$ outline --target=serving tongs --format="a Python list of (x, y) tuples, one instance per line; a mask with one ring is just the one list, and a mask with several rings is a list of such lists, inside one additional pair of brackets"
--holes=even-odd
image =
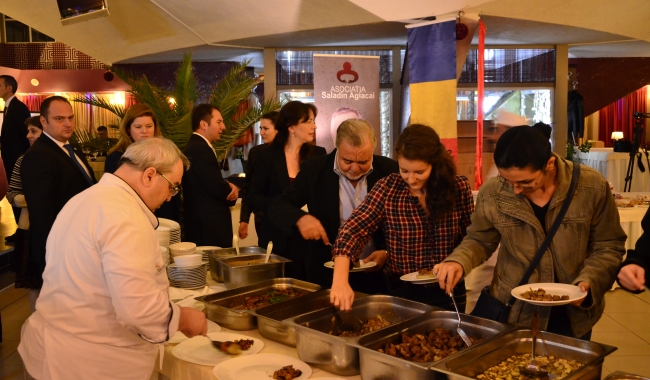
[(469, 348), (472, 344), (471, 340), (461, 327), (461, 317), (459, 312), (457, 306), (453, 293), (450, 292), (449, 295), (451, 298), (457, 314), (458, 318), (458, 322), (457, 331), (459, 335)]
[(346, 313), (346, 315), (352, 315), (357, 321), (350, 321), (349, 318), (345, 318), (349, 321), (343, 321), (341, 317), (341, 313), (336, 312), (331, 320), (332, 322), (332, 333), (338, 337), (342, 332), (347, 330), (354, 331), (361, 331), (363, 328), (363, 322), (355, 315), (351, 313)]
[(536, 361), (536, 343), (539, 327), (539, 311), (534, 311), (531, 322), (532, 342), (532, 355), (531, 360), (527, 366), (519, 368), (520, 372), (525, 375), (531, 377), (541, 378), (545, 378), (549, 377), (549, 372), (542, 370), (539, 366)]
[(207, 339), (209, 339), (213, 346), (218, 350), (229, 355), (237, 355), (242, 353), (241, 346), (237, 343), (230, 341), (222, 342), (213, 340), (206, 336)]

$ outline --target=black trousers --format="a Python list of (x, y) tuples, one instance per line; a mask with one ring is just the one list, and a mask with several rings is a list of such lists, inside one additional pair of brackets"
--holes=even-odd
[[(547, 328), (547, 332), (553, 333), (569, 337), (574, 337), (567, 311), (565, 306), (556, 306), (552, 307)], [(582, 336), (577, 339), (583, 340), (590, 341), (592, 330), (590, 330)]]

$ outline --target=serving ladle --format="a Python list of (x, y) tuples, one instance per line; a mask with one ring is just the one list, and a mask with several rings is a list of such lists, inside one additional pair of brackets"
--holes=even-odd
[(448, 293), (451, 298), (455, 308), (458, 318), (458, 322), (457, 331), (459, 335), (468, 347), (469, 347), (473, 344), (472, 343), (468, 336), (461, 327), (461, 317), (459, 312), (457, 306), (453, 293)]
[(540, 368), (536, 361), (536, 343), (539, 327), (539, 312), (535, 311), (533, 314), (531, 322), (532, 342), (532, 355), (531, 360), (526, 367), (520, 367), (520, 373), (521, 373), (527, 376), (541, 378), (548, 377), (549, 373), (548, 371), (545, 371)]

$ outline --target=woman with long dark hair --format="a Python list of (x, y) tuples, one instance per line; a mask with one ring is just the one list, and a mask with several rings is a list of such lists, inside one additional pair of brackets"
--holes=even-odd
[[(470, 216), (474, 209), (471, 188), (466, 178), (457, 174), (453, 159), (434, 130), (426, 125), (415, 124), (406, 128), (396, 143), (396, 154), (400, 172), (384, 178), (377, 183), (347, 221), (341, 226), (332, 253), (335, 265), (331, 296), (332, 303), (343, 310), (349, 310), (355, 296), (348, 282), (349, 266), (351, 261), (356, 262), (363, 247), (378, 228), (382, 228), (385, 236), (388, 256), (384, 269), (388, 294), (453, 310), (453, 304), (449, 296), (435, 285), (416, 285), (400, 280), (400, 276), (425, 269), (431, 270), (433, 266), (446, 258), (461, 241), (470, 222)], [(454, 288), (454, 294), (460, 309), (465, 310), (465, 287), (463, 282)]]
[(283, 253), (286, 248), (288, 236), (271, 224), (265, 214), (271, 199), (284, 191), (300, 171), (300, 163), (309, 158), (326, 154), (325, 149), (311, 144), (315, 138), (316, 125), (315, 120), (318, 111), (315, 106), (297, 101), (291, 101), (282, 107), (277, 118), (275, 126), (277, 133), (270, 146), (259, 154), (252, 173), (249, 195), (252, 208), (256, 215), (262, 215), (263, 219), (257, 231), (259, 246), (266, 247), (269, 241), (274, 241), (274, 253)]
[[(558, 215), (569, 192), (575, 163), (564, 159), (552, 152), (550, 143), (551, 127), (540, 122), (532, 127), (525, 125), (512, 128), (503, 133), (496, 145), (494, 156), (499, 176), (488, 181), (481, 187), (472, 221), (462, 242), (446, 260), (434, 268), (441, 288), (451, 287), (473, 268), (486, 261), (499, 245), (499, 250), (493, 279), (488, 294), (504, 304), (510, 299), (512, 289), (518, 286), (537, 251)], [(566, 306), (540, 307), (518, 300), (513, 305), (508, 317), (508, 323), (529, 328), (533, 312), (540, 311), (539, 329), (555, 333), (589, 340), (592, 328), (604, 312), (604, 294), (611, 288), (624, 252), (626, 236), (620, 225), (618, 212), (606, 179), (594, 169), (580, 164), (577, 186), (565, 215), (549, 246), (527, 283), (559, 283), (576, 285), (588, 295)]]

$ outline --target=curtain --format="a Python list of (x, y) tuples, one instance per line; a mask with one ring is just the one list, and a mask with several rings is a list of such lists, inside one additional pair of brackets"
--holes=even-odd
[(46, 98), (51, 95), (44, 95), (22, 94), (16, 94), (16, 97), (21, 101), (26, 104), (31, 113), (36, 113), (40, 112), (40, 107), (42, 103)]
[[(638, 90), (629, 94), (613, 103), (603, 108), (599, 112), (599, 140), (604, 141), (607, 148), (613, 146), (613, 142), (610, 135), (614, 131), (622, 131), (626, 140), (632, 141), (633, 137), (633, 130), (635, 126), (633, 115), (636, 112), (646, 113), (646, 103), (647, 92), (646, 85)], [(645, 129), (646, 119), (642, 119), (645, 121), (642, 125)], [(645, 139), (645, 131), (641, 136)]]

